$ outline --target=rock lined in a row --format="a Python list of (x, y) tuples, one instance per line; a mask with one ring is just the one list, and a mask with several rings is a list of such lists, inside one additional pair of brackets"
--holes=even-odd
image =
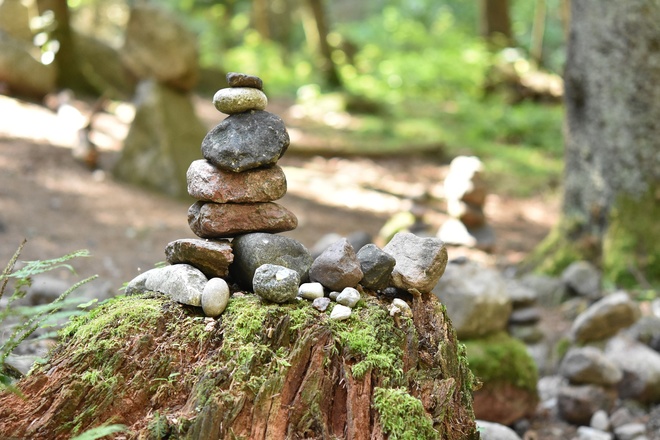
[(263, 91), (263, 83), (259, 77), (237, 73), (229, 73), (226, 78), (230, 88), (220, 89), (215, 95), (213, 101), (216, 108), (229, 116), (209, 132), (203, 140), (201, 148), (204, 159), (193, 162), (187, 172), (188, 192), (197, 202), (190, 207), (188, 214), (189, 225), (195, 234), (203, 238), (227, 238), (251, 232), (283, 232), (297, 228), (297, 217), (286, 208), (274, 202), (286, 194), (286, 179), (282, 170), (276, 163), (289, 146), (289, 137), (283, 121), (277, 116), (264, 110), (267, 104), (267, 98)]

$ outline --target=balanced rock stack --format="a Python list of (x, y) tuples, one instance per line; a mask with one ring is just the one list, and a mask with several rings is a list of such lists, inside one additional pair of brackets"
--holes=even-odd
[(188, 193), (198, 201), (191, 206), (188, 213), (188, 220), (193, 233), (202, 238), (228, 238), (252, 232), (281, 232), (295, 229), (297, 222), (295, 215), (282, 206), (273, 202), (286, 194), (286, 178), (281, 168), (276, 163), (289, 146), (289, 137), (283, 121), (277, 116), (264, 110), (268, 99), (262, 90), (263, 84), (258, 77), (235, 73), (228, 73), (227, 78), (230, 87), (219, 90), (212, 99), (216, 108), (229, 116), (208, 133), (202, 143), (202, 154), (205, 159), (194, 161), (187, 171)]
[(476, 156), (459, 156), (451, 161), (449, 172), (444, 181), (444, 190), (447, 203), (447, 211), (452, 218), (443, 224), (438, 233), (438, 237), (449, 244), (462, 245), (488, 250), (492, 250), (495, 240), (493, 228), (488, 225), (484, 211), (487, 194), (486, 185), (481, 176), (483, 164)]

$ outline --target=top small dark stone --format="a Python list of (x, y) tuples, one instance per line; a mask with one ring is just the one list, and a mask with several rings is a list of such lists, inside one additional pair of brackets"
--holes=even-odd
[(230, 87), (249, 87), (258, 89), (263, 91), (263, 81), (259, 77), (240, 73), (233, 72), (229, 72), (226, 76), (227, 82)]

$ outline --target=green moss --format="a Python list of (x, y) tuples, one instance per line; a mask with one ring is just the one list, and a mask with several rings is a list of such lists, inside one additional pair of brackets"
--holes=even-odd
[(538, 379), (538, 372), (534, 361), (528, 353), (524, 344), (503, 332), (480, 339), (463, 341), (466, 347), (469, 365), (475, 376), (485, 384), (492, 384), (500, 382), (510, 383), (519, 388), (535, 392)]
[(358, 361), (352, 366), (352, 373), (355, 378), (361, 378), (370, 371), (377, 371), (386, 380), (399, 381), (403, 376), (403, 354), (402, 347), (404, 343), (405, 333), (394, 325), (394, 321), (389, 315), (387, 310), (374, 300), (367, 300), (364, 307), (356, 307), (348, 320), (330, 322), (334, 336), (344, 348), (344, 356)]
[(647, 283), (656, 287), (660, 286), (660, 253), (657, 246), (660, 241), (660, 206), (656, 194), (660, 194), (660, 189), (650, 188), (646, 193), (637, 198), (621, 195), (610, 214), (609, 219), (609, 226), (603, 241), (603, 258), (604, 278), (617, 285), (628, 288)]
[(421, 401), (413, 396), (411, 396), (405, 388), (378, 388), (374, 389), (373, 407), (378, 412), (383, 430), (391, 440), (414, 440), (435, 439), (439, 438), (439, 434), (433, 427), (433, 421), (427, 414)]

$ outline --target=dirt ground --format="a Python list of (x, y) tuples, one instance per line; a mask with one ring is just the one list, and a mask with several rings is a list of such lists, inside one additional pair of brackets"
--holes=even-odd
[[(131, 107), (126, 104), (117, 105), (96, 117), (92, 137), (100, 148), (100, 169), (92, 172), (73, 158), (71, 146), (76, 135), (77, 121), (38, 105), (0, 95), (0, 256), (3, 267), (25, 237), (28, 241), (21, 256), (22, 260), (55, 258), (78, 249), (88, 249), (91, 257), (72, 261), (78, 275), (62, 270), (54, 274), (68, 282), (98, 273), (88, 292), (100, 297), (113, 295), (125, 282), (164, 259), (164, 248), (171, 240), (194, 237), (187, 224), (187, 210), (192, 200), (174, 200), (157, 193), (112, 180), (111, 169), (131, 120)], [(327, 232), (344, 235), (363, 230), (375, 236), (391, 214), (410, 208), (409, 197), (426, 192), (437, 192), (447, 169), (446, 164), (428, 157), (364, 158), (331, 158), (316, 156), (296, 156), (291, 150), (280, 160), (288, 179), (288, 193), (280, 202), (298, 216), (299, 227), (288, 234), (310, 247)], [(538, 198), (517, 199), (491, 194), (487, 200), (486, 213), (496, 232), (497, 246), (494, 253), (490, 255), (458, 248), (450, 248), (450, 259), (467, 253), (488, 263), (500, 266), (515, 265), (544, 237), (557, 216), (557, 201)], [(210, 128), (223, 118), (210, 103), (196, 98), (198, 113)], [(446, 218), (440, 203), (436, 203), (425, 216), (432, 234)], [(287, 107), (274, 105), (269, 110), (283, 117), (288, 127), (296, 124)]]

